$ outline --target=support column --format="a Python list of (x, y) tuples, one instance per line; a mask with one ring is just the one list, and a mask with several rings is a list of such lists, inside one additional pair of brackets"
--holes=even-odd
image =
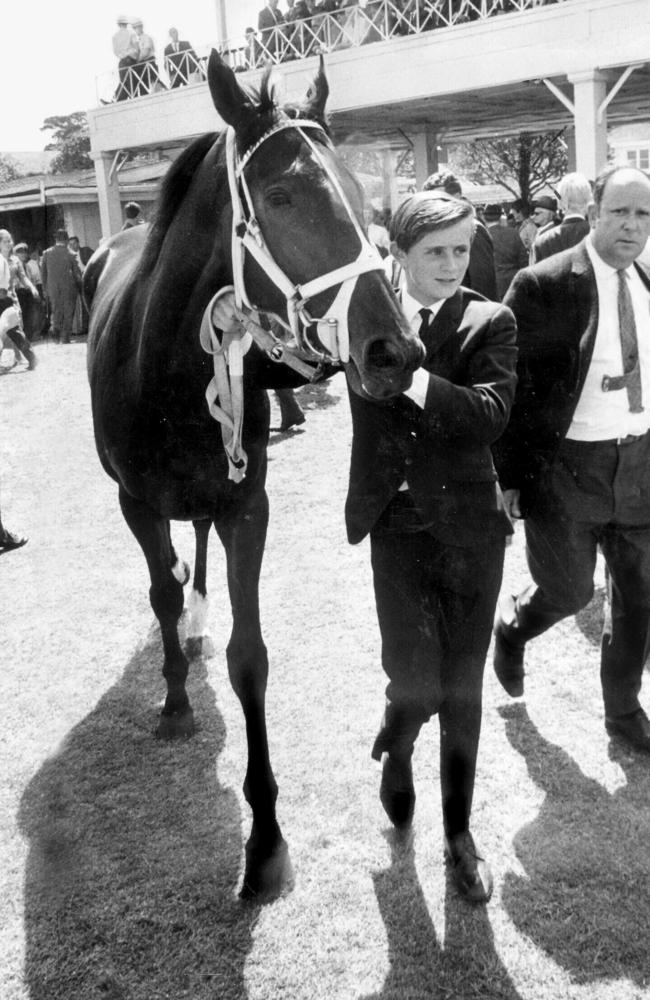
[(430, 175), (438, 170), (437, 134), (431, 129), (427, 128), (424, 132), (417, 133), (412, 136), (415, 168), (415, 181), (417, 190), (421, 190), (426, 180)]
[(220, 48), (228, 39), (228, 33), (226, 11), (226, 0), (215, 0), (216, 8), (217, 30), (217, 40)]
[(568, 76), (574, 88), (574, 104), (576, 155), (576, 169), (592, 181), (607, 163), (607, 120), (605, 110), (599, 115), (599, 109), (604, 106), (607, 92), (605, 75), (595, 70)]
[(112, 154), (101, 153), (99, 154), (92, 154), (94, 159), (100, 215), (102, 237), (107, 238), (120, 230), (122, 225), (122, 214), (117, 171), (113, 171), (112, 177), (111, 170), (114, 158)]
[(382, 153), (383, 200), (383, 207), (390, 209), (391, 213), (395, 211), (399, 201), (396, 168), (396, 156), (394, 151), (390, 149), (385, 149)]

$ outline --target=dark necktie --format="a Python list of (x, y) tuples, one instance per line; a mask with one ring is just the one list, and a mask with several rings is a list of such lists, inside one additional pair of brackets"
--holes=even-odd
[(418, 333), (419, 337), (423, 341), (430, 331), (433, 324), (433, 320), (434, 318), (432, 312), (429, 308), (422, 308), (418, 311), (422, 321)]
[(622, 354), (624, 375), (620, 376), (604, 376), (602, 384), (602, 388), (606, 391), (626, 388), (630, 412), (636, 413), (644, 411), (642, 403), (642, 390), (636, 326), (632, 300), (629, 288), (627, 275), (625, 270), (618, 270), (618, 306), (619, 332)]

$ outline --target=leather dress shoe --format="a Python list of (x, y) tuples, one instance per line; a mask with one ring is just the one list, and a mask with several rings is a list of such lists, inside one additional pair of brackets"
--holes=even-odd
[(610, 737), (616, 738), (625, 742), (635, 749), (643, 752), (650, 753), (650, 720), (643, 709), (639, 708), (633, 713), (605, 719), (605, 728)]
[(386, 752), (383, 763), (382, 776), (380, 786), (380, 800), (387, 815), (396, 828), (405, 829), (410, 826), (413, 818), (416, 797), (413, 782), (411, 757), (398, 756)]
[(490, 899), (493, 889), (493, 878), (488, 864), (480, 855), (470, 832), (465, 831), (450, 838), (445, 838), (445, 860), (450, 867), (455, 885), (460, 894), (469, 901), (476, 903), (486, 902)]
[(494, 624), (494, 638), (493, 665), (496, 676), (505, 691), (513, 698), (524, 696), (524, 645), (513, 643), (507, 634), (509, 628), (504, 623), (499, 615)]

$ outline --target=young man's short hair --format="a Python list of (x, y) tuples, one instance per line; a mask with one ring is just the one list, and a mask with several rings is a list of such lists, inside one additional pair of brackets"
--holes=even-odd
[(437, 192), (423, 192), (408, 196), (398, 207), (392, 218), (390, 226), (390, 238), (402, 252), (406, 253), (427, 233), (448, 228), (467, 218), (472, 221), (472, 238), (475, 230), (475, 219), (474, 210), (470, 202)]
[(137, 203), (132, 201), (126, 204), (124, 211), (126, 217), (131, 219), (136, 217), (140, 214), (141, 210), (141, 206)]

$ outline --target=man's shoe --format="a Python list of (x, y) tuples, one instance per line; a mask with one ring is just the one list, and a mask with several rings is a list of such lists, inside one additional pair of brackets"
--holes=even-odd
[(0, 536), (0, 554), (19, 548), (25, 545), (28, 541), (27, 537), (20, 536), (7, 530)]
[(513, 698), (524, 696), (524, 644), (514, 644), (507, 636), (508, 627), (503, 621), (498, 611), (494, 627), (494, 639), (493, 664), (495, 673), (504, 690)]
[(450, 838), (445, 838), (444, 850), (446, 862), (450, 867), (455, 885), (460, 894), (469, 901), (475, 903), (487, 902), (491, 897), (493, 889), (493, 879), (489, 866), (479, 853), (470, 832), (465, 831)]
[(626, 715), (605, 719), (605, 728), (610, 737), (619, 739), (627, 743), (635, 749), (650, 754), (650, 721), (643, 709), (639, 708), (634, 712)]
[(410, 826), (413, 818), (416, 797), (413, 784), (411, 757), (399, 757), (386, 753), (383, 764), (382, 776), (380, 786), (380, 800), (387, 815), (396, 828), (405, 829)]

